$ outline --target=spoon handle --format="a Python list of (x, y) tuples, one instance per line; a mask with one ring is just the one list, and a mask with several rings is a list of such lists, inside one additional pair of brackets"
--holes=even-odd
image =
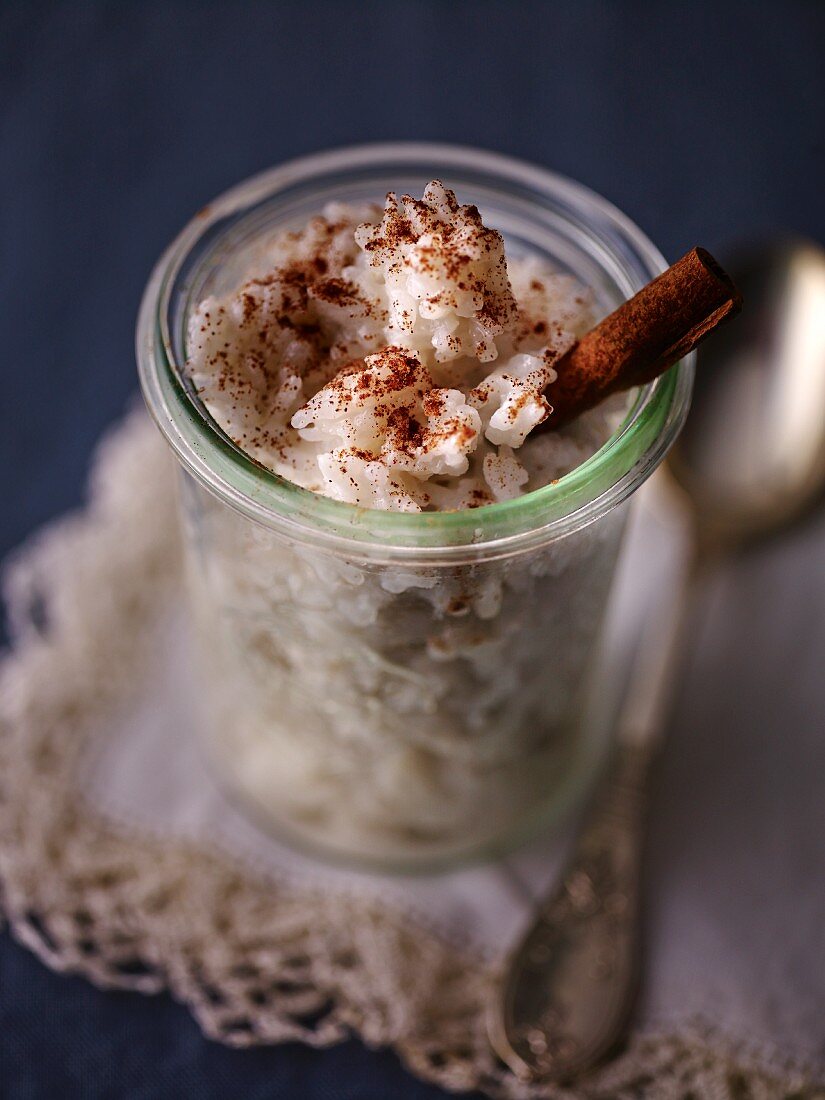
[(663, 507), (659, 519), (672, 526), (681, 548), (668, 599), (647, 622), (630, 671), (628, 692), (618, 717), (616, 758), (580, 833), (559, 886), (537, 910), (534, 923), (510, 960), (501, 991), (491, 1005), (488, 1031), (495, 1051), (523, 1079), (542, 1077), (565, 1081), (582, 1074), (610, 1051), (621, 1035), (638, 986), (640, 950), (639, 915), (640, 871), (649, 770), (661, 741), (667, 707), (684, 645), (690, 600), (702, 564), (684, 527), (684, 513)]
[(576, 1077), (610, 1050), (621, 1030), (632, 1003), (638, 979), (639, 863), (651, 746), (623, 744), (598, 807), (578, 841), (560, 886), (542, 906), (509, 971), (510, 979), (491, 1019), (490, 1036), (496, 1051), (520, 1078), (549, 1077), (562, 1081)]

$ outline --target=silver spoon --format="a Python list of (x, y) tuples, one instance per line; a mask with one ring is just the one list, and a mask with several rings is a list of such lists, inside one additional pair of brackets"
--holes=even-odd
[(627, 701), (619, 717), (617, 759), (605, 786), (579, 837), (557, 890), (540, 906), (533, 924), (509, 960), (500, 990), (489, 1007), (488, 1032), (495, 1051), (521, 1079), (574, 1080), (611, 1052), (625, 1031), (639, 978), (639, 929), (640, 860), (649, 769), (664, 730), (667, 703), (682, 648), (690, 596), (698, 576), (724, 555), (793, 521), (817, 500), (825, 487), (825, 252), (813, 243), (791, 242), (763, 249), (728, 268), (746, 304), (739, 320), (700, 348), (692, 412), (667, 465), (691, 520), (693, 552), (669, 610), (648, 625), (632, 669)]

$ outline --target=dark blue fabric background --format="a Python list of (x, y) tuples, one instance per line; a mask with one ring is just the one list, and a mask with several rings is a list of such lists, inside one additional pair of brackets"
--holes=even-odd
[[(811, 0), (669, 3), (572, 0), (568, 3), (400, 2), (40, 4), (8, 1), (0, 9), (0, 332), (4, 383), (0, 440), (0, 555), (44, 520), (81, 502), (85, 469), (94, 441), (135, 390), (132, 342), (135, 311), (150, 265), (191, 213), (231, 183), (283, 159), (320, 148), (365, 140), (434, 139), (481, 145), (534, 160), (584, 181), (628, 212), (672, 259), (697, 242), (720, 251), (742, 238), (790, 230), (825, 239), (825, 5)], [(443, 1094), (408, 1077), (392, 1055), (371, 1053), (355, 1042), (321, 1053), (294, 1047), (248, 1052), (228, 1051), (203, 1040), (184, 1009), (163, 998), (102, 994), (78, 979), (54, 976), (5, 936), (0, 942), (0, 1097), (253, 1097), (372, 1100), (433, 1098)]]

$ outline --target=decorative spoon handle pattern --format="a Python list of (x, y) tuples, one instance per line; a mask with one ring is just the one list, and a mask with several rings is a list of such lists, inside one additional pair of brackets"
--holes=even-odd
[(622, 1030), (638, 981), (639, 869), (648, 770), (655, 746), (622, 744), (597, 809), (578, 841), (558, 890), (542, 905), (534, 924), (510, 961), (508, 982), (491, 1009), (490, 1036), (498, 1055), (524, 1080), (546, 1076), (561, 1081), (574, 1078), (608, 1052)]

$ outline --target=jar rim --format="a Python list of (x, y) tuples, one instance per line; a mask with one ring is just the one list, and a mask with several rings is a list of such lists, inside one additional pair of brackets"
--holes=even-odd
[(403, 170), (426, 163), (433, 175), (448, 175), (451, 170), (477, 171), (497, 186), (561, 204), (568, 217), (590, 231), (597, 222), (605, 255), (620, 256), (633, 293), (667, 266), (659, 251), (631, 220), (595, 192), (554, 172), (508, 156), (459, 145), (403, 142), (349, 146), (288, 161), (231, 188), (195, 215), (161, 256), (148, 282), (140, 308), (136, 338), (140, 379), (147, 407), (185, 469), (211, 493), (248, 518), (301, 541), (368, 560), (403, 560), (427, 563), (492, 559), (525, 552), (586, 526), (626, 499), (657, 467), (681, 429), (689, 404), (695, 356), (691, 354), (637, 393), (621, 424), (595, 453), (560, 479), (516, 498), (470, 510), (412, 513), (368, 509), (333, 499), (294, 484), (257, 463), (232, 442), (189, 393), (170, 324), (172, 293), (193, 252), (231, 219), (242, 217), (290, 188), (332, 176), (378, 168)]

